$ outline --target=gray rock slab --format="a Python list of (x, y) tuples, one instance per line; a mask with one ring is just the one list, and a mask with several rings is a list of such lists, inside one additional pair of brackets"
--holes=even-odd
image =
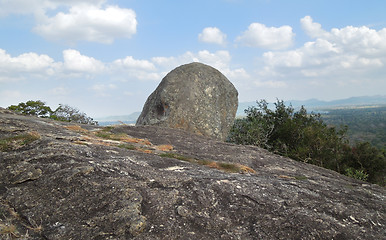
[[(7, 151), (0, 151), (0, 238), (53, 239), (349, 239), (384, 239), (386, 218), (385, 189), (379, 186), (352, 179), (335, 172), (275, 155), (257, 147), (233, 145), (181, 130), (154, 126), (117, 126), (108, 130), (117, 136), (129, 136), (134, 139), (147, 139), (147, 145), (172, 145), (174, 154), (202, 160), (242, 164), (254, 169), (255, 173), (244, 174), (224, 172), (214, 168), (139, 149), (126, 149), (113, 144), (119, 140), (108, 142), (93, 135), (101, 127), (82, 125), (75, 127), (68, 123), (19, 115), (0, 109), (0, 144), (11, 144)], [(40, 138), (26, 144), (14, 136), (32, 133)], [(128, 142), (131, 138), (127, 137), (120, 140)]]

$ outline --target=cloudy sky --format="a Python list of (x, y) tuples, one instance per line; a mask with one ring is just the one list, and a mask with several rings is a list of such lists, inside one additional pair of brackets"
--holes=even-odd
[(239, 101), (243, 102), (264, 99), (301, 100), (315, 98), (322, 100), (331, 100), (364, 95), (386, 95), (386, 0), (231, 0), (142, 0), (0, 0), (0, 106), (5, 107), (30, 100), (42, 100), (54, 109), (61, 103), (75, 107), (95, 118), (112, 115), (125, 115), (141, 110), (146, 99), (168, 72), (180, 65), (196, 61), (208, 64), (220, 70), (239, 90)]

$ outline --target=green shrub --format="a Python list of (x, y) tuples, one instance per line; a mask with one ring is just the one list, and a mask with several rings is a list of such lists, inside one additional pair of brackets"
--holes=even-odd
[(346, 136), (348, 129), (346, 125), (338, 129), (327, 125), (323, 121), (320, 114), (308, 113), (303, 106), (296, 112), (292, 106), (286, 107), (283, 102), (278, 100), (275, 104), (275, 109), (271, 110), (264, 99), (257, 103), (257, 107), (250, 107), (245, 110), (246, 117), (241, 119), (236, 119), (228, 137), (228, 141), (236, 144), (253, 145), (266, 149), (274, 153), (289, 157), (298, 161), (309, 163), (336, 171), (343, 174), (383, 186), (385, 185), (386, 165), (386, 151), (375, 148), (368, 143), (358, 143), (354, 146), (349, 145)]
[(359, 170), (351, 168), (347, 168), (346, 171), (346, 175), (353, 178), (364, 181), (367, 181), (369, 175), (364, 172), (363, 170)]

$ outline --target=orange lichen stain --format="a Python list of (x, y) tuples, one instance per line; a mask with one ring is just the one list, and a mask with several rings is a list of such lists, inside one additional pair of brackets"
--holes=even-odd
[(242, 173), (255, 173), (257, 172), (253, 169), (247, 166), (243, 165), (238, 165), (239, 168)]
[(147, 145), (149, 146), (153, 144), (148, 140), (146, 139), (134, 138), (127, 136), (123, 136), (125, 137), (121, 137), (119, 140), (124, 142), (131, 143), (138, 143), (142, 145)]
[(38, 139), (42, 136), (37, 132), (35, 131), (29, 131), (28, 134), (32, 137)]
[(280, 175), (279, 178), (290, 179), (294, 179), (296, 178), (285, 175)]
[(215, 161), (211, 162), (210, 162), (207, 164), (205, 165), (211, 168), (221, 169), (220, 168), (220, 167), (217, 162), (213, 162)]
[(110, 146), (114, 145), (112, 143), (104, 140), (99, 139), (86, 136), (82, 136), (82, 137), (72, 142), (76, 143), (74, 144), (87, 145), (91, 145), (93, 144), (97, 145)]
[(84, 129), (78, 125), (68, 125), (70, 126), (65, 126), (65, 128), (72, 131), (84, 133), (88, 133), (89, 131), (85, 129)]
[(157, 150), (164, 151), (171, 151), (173, 150), (173, 146), (171, 145), (159, 145), (155, 146), (156, 151)]
[(145, 153), (151, 154), (154, 152), (152, 150), (146, 149), (138, 148), (135, 150)]

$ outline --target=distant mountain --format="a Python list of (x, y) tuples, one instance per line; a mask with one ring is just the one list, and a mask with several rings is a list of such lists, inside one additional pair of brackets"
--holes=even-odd
[[(347, 107), (352, 106), (376, 105), (386, 105), (386, 95), (379, 95), (375, 96), (371, 96), (353, 97), (349, 98), (330, 101), (324, 101), (316, 99), (302, 100), (294, 100), (284, 101), (287, 106), (291, 104), (295, 109), (299, 108), (303, 105), (308, 111), (319, 110), (323, 110), (323, 108)], [(257, 106), (256, 102), (240, 102), (239, 105), (236, 116), (241, 116), (245, 115), (244, 110), (251, 106)], [(270, 104), (272, 108), (275, 105)]]
[(118, 124), (122, 123), (127, 124), (135, 124), (135, 123), (141, 112), (134, 112), (129, 115), (113, 116), (104, 117), (96, 119), (97, 122), (98, 120), (99, 125), (103, 126), (110, 125)]
[[(330, 101), (324, 101), (316, 99), (302, 100), (293, 100), (285, 101), (286, 106), (291, 104), (295, 109), (299, 108), (303, 105), (309, 111), (319, 110), (323, 110), (323, 108), (344, 107), (352, 106), (375, 105), (386, 105), (386, 96), (379, 95), (377, 96), (371, 96), (353, 97), (345, 99), (336, 100)], [(110, 116), (96, 119), (101, 126), (111, 125), (123, 123), (128, 124), (134, 124), (139, 116), (141, 112), (135, 112), (129, 115), (115, 116)], [(251, 106), (257, 106), (256, 102), (240, 102), (237, 111), (236, 116), (245, 116), (244, 110)], [(273, 109), (274, 104), (270, 102), (270, 105)]]

